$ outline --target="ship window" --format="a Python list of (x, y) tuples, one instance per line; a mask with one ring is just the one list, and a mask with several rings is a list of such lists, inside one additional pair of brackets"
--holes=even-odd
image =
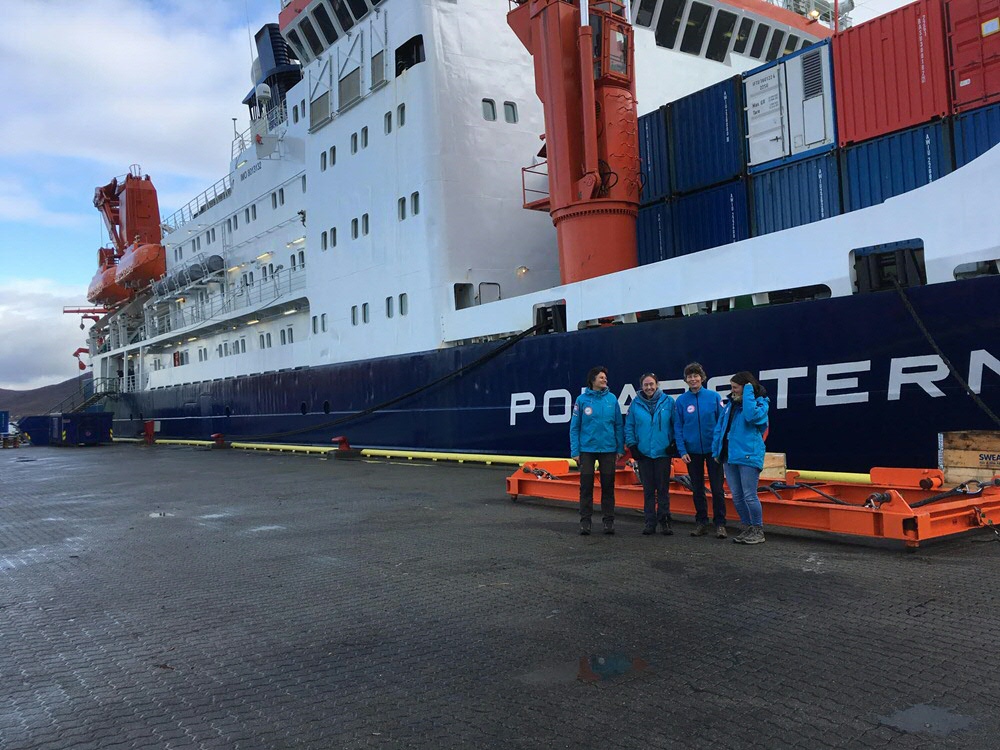
[(251, 213), (251, 217), (252, 221), (257, 219), (256, 205), (254, 204), (250, 206)]
[(384, 131), (386, 135), (392, 132), (392, 115), (391, 111), (384, 114)]
[(508, 102), (504, 102), (504, 109), (505, 121), (512, 124), (518, 122), (518, 115), (516, 103), (507, 101)]
[(395, 71), (397, 77), (408, 69), (416, 65), (425, 61), (425, 53), (422, 35), (416, 35), (395, 50)]
[(361, 149), (367, 148), (368, 144), (368, 127), (366, 126), (361, 128)]
[(339, 95), (339, 106), (341, 110), (352, 104), (360, 98), (361, 94), (360, 85), (361, 85), (360, 72), (360, 68), (355, 68), (339, 79), (338, 97)]
[(658, 46), (672, 48), (675, 44), (685, 6), (685, 0), (664, 0), (657, 23), (655, 31), (655, 41)]
[(987, 260), (961, 264), (954, 269), (954, 279), (959, 280), (984, 276), (1000, 275), (1000, 261), (994, 260)]
[(358, 232), (358, 218), (353, 218), (351, 224), (351, 229), (352, 239), (357, 239), (359, 235)]
[(292, 113), (293, 117), (293, 123), (297, 123), (299, 120), (299, 116), (298, 107), (297, 105), (293, 105), (293, 109)]
[(355, 305), (351, 307), (351, 322), (353, 326), (358, 326), (358, 307), (359, 306)]
[(649, 27), (651, 24), (657, 0), (641, 0), (636, 16), (635, 23), (640, 26)]
[(301, 178), (301, 192), (304, 194), (306, 191), (307, 184), (307, 180), (305, 175), (304, 174)]
[(289, 41), (298, 54), (301, 59), (302, 57), (303, 62), (308, 62), (309, 57), (301, 40), (295, 30), (290, 30), (287, 35)]
[(368, 8), (364, 0), (348, 0), (348, 4), (356, 19), (359, 19), (368, 12)]
[(781, 49), (781, 45), (784, 38), (785, 32), (779, 29), (775, 29), (772, 36), (765, 59), (769, 61), (775, 60), (779, 55)]
[[(328, 234), (325, 230), (321, 234), (321, 250), (328, 250)], [(295, 269), (294, 259), (294, 255), (292, 255), (293, 261), (292, 268)]]
[(329, 44), (333, 44), (337, 39), (339, 35), (328, 14), (322, 4), (317, 4), (313, 11), (313, 16), (324, 36)]
[(278, 204), (277, 198), (277, 194), (274, 192), (272, 192), (271, 195), (272, 209), (276, 209)]
[(245, 336), (244, 338), (240, 338), (239, 342), (240, 346), (240, 353), (246, 353), (246, 341)]
[(401, 293), (399, 296), (399, 311), (401, 316), (406, 316), (408, 313), (408, 297), (407, 293)]
[(362, 303), (362, 322), (366, 324), (370, 322), (370, 316), (369, 303)]
[(300, 250), (298, 253), (299, 262), (300, 266), (304, 268), (305, 264), (304, 251)]
[(706, 58), (714, 61), (721, 62), (725, 59), (737, 20), (737, 16), (727, 11), (720, 10), (716, 13), (716, 17), (706, 53)]
[(346, 31), (353, 27), (354, 22), (349, 13), (346, 6), (342, 0), (331, 0), (331, 4), (334, 12), (339, 22), (342, 29)]
[(321, 54), (323, 50), (323, 46), (316, 32), (308, 18), (303, 18), (300, 23), (299, 27), (303, 34), (313, 54), (317, 56)]
[(478, 304), (484, 304), (501, 300), (501, 288), (499, 284), (494, 282), (483, 282), (479, 284)]
[(788, 38), (782, 54), (786, 55), (794, 52), (801, 38), (793, 34), (789, 34)]
[(211, 230), (211, 238), (212, 242), (216, 242), (216, 229), (213, 227)]
[(320, 154), (320, 170), (324, 172), (327, 168), (327, 152), (325, 151)]
[(402, 128), (405, 124), (405, 104), (400, 104), (397, 108), (397, 119), (398, 127)]
[(495, 121), (497, 116), (495, 102), (491, 99), (482, 99), (482, 110), (484, 119), (488, 121)]
[(254, 274), (251, 270), (248, 275), (248, 281), (250, 286), (254, 286)]
[(406, 197), (398, 199), (398, 220), (402, 221), (406, 219)]
[(357, 133), (352, 133), (351, 138), (351, 153), (356, 154), (358, 150), (358, 138)]
[(331, 406), (330, 401), (326, 400), (323, 405), (323, 409), (325, 414), (330, 414), (331, 410)]
[[(283, 187), (278, 189), (278, 201), (279, 205), (284, 205), (285, 202), (284, 191)], [(212, 239), (215, 240), (214, 229), (213, 231), (213, 235)]]
[(266, 282), (268, 277), (268, 270), (267, 266), (262, 266), (261, 268), (261, 272), (262, 282)]
[(287, 338), (288, 344), (294, 343), (293, 327), (289, 326), (287, 329)]
[(226, 227), (227, 225), (227, 230), (230, 234), (232, 231), (232, 219), (231, 217), (227, 219)]
[(474, 286), (470, 283), (456, 283), (454, 286), (454, 295), (455, 309), (458, 310), (469, 308), (474, 305)]
[(284, 329), (283, 329), (281, 330), (280, 331), (280, 344), (282, 345), (286, 345), (286, 333)]
[(365, 213), (362, 217), (362, 235), (368, 235), (369, 231), (369, 214)]
[(337, 243), (337, 230), (335, 227), (331, 227), (329, 231), (330, 239), (330, 247), (336, 247)]
[(271, 333), (269, 332), (265, 334), (266, 345), (268, 349), (272, 347), (272, 340)]
[(758, 59), (761, 57), (767, 37), (771, 30), (770, 26), (762, 23), (758, 23), (756, 33), (751, 48), (750, 57)]
[(234, 215), (233, 218), (233, 227), (234, 231), (239, 229), (238, 228), (238, 215)]
[(318, 316), (311, 316), (312, 333), (314, 334), (318, 333)]
[(336, 146), (331, 146), (329, 150), (329, 164), (332, 168), (336, 163)]
[(744, 54), (749, 39), (751, 30), (753, 26), (753, 20), (749, 18), (742, 18), (739, 29), (737, 33), (733, 48), (733, 51), (738, 54)]
[(320, 317), (321, 321), (321, 331), (326, 332), (327, 330), (327, 313), (322, 313)]
[(385, 76), (384, 51), (380, 51), (372, 56), (371, 63), (371, 88), (373, 89), (385, 81)]
[(696, 2), (692, 2), (690, 8), (685, 32), (681, 42), (681, 51), (692, 54), (699, 54), (706, 34), (712, 11), (711, 6)]
[(902, 241), (854, 249), (855, 292), (861, 294), (894, 289), (897, 281), (903, 288), (926, 285), (926, 276), (923, 241), (919, 239)]
[(411, 194), (411, 214), (415, 216), (419, 214), (420, 208), (419, 192), (415, 192)]
[(294, 253), (290, 255), (290, 266), (292, 271), (293, 271), (297, 270), (297, 266), (296, 257)]
[(390, 319), (394, 317), (394, 297), (388, 296), (385, 300), (386, 317)]

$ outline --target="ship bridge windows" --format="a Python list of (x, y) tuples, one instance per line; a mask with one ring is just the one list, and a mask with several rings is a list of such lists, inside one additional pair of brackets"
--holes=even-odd
[(898, 285), (905, 288), (925, 285), (927, 281), (926, 270), (924, 263), (924, 247), (922, 239), (911, 239), (903, 241), (870, 246), (852, 250), (854, 278), (854, 292), (860, 294), (894, 289)]
[(418, 35), (413, 37), (402, 45), (397, 48), (395, 52), (395, 71), (397, 77), (408, 69), (416, 65), (425, 61), (425, 50), (422, 35)]
[(332, 44), (339, 38), (339, 34), (336, 29), (330, 17), (322, 3), (318, 3), (314, 8), (312, 12), (313, 17), (320, 29), (328, 44)]
[(733, 51), (738, 54), (744, 54), (749, 40), (754, 21), (744, 16), (741, 20), (734, 44)]
[(771, 30), (770, 26), (762, 23), (758, 23), (756, 32), (751, 46), (750, 57), (757, 59), (761, 58), (767, 38)]
[(720, 9), (717, 13), (705, 55), (707, 59), (721, 62), (725, 60), (737, 21), (737, 15)]
[(349, 6), (355, 18), (360, 20), (369, 10), (365, 0), (347, 0)]
[(662, 47), (673, 48), (680, 28), (681, 21), (685, 8), (685, 0), (664, 0), (654, 33), (656, 44)]
[(641, 0), (636, 15), (635, 24), (641, 26), (648, 27), (651, 25), (657, 0)]
[(793, 34), (789, 34), (782, 55), (786, 55), (794, 52), (798, 45), (800, 41), (800, 37)]
[(354, 26), (354, 20), (348, 11), (346, 4), (343, 0), (330, 0), (331, 6), (342, 29), (346, 32)]
[(308, 62), (310, 58), (304, 45), (298, 33), (294, 30), (289, 30), (287, 33), (287, 38), (300, 59), (304, 62)]
[(770, 44), (767, 51), (766, 60), (771, 61), (775, 60), (780, 55), (782, 48), (782, 43), (784, 40), (785, 32), (779, 29), (775, 29), (772, 36)]
[(299, 27), (314, 56), (318, 56), (324, 51), (324, 46), (320, 40), (318, 35), (312, 24), (308, 18), (303, 17), (299, 23)]
[(697, 2), (692, 2), (689, 12), (685, 31), (681, 42), (680, 51), (696, 55), (700, 53), (707, 30), (713, 7)]

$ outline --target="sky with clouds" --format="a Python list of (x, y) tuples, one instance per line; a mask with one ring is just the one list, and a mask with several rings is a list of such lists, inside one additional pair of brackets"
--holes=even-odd
[[(72, 353), (86, 343), (78, 316), (60, 314), (63, 307), (87, 305), (86, 290), (97, 267), (97, 249), (107, 241), (103, 225), (92, 203), (94, 189), (138, 163), (157, 185), (162, 211), (172, 212), (225, 175), (236, 116), (241, 131), (249, 125), (242, 99), (250, 89), (251, 43), (248, 33), (276, 20), (281, 0), (49, 0), (1, 1), (0, 67), (5, 71), (4, 105), (0, 112), (0, 223), (0, 388), (26, 389), (57, 382), (79, 374)], [(897, 0), (861, 0), (853, 14), (856, 23), (903, 4)]]

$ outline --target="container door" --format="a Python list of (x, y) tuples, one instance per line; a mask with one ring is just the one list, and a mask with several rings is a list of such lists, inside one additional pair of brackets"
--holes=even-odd
[(957, 111), (963, 111), (1000, 99), (1000, 0), (950, 0), (947, 4), (949, 32), (949, 43), (951, 48), (953, 96)]
[(744, 81), (747, 119), (749, 154), (749, 162), (751, 166), (782, 158), (789, 155), (789, 136), (783, 65), (776, 65), (747, 77)]
[(824, 45), (801, 54), (785, 63), (790, 117), (791, 151), (793, 155), (835, 144), (835, 116), (833, 108), (831, 65), (829, 45)]

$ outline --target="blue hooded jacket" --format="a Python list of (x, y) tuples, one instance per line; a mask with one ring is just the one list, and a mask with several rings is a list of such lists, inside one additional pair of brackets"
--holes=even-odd
[(624, 454), (624, 436), (621, 410), (617, 399), (608, 388), (600, 391), (587, 388), (575, 401), (570, 426), (570, 456), (578, 456), (582, 452)]
[(755, 397), (752, 384), (744, 385), (742, 405), (736, 405), (730, 400), (725, 406), (715, 428), (712, 450), (713, 457), (719, 458), (721, 453), (723, 438), (730, 413), (735, 409), (730, 427), (727, 463), (750, 466), (762, 471), (764, 462), (765, 447), (763, 435), (768, 425), (769, 398), (765, 397)]
[(647, 400), (640, 392), (631, 402), (625, 421), (625, 445), (636, 446), (641, 454), (651, 458), (659, 458), (668, 456), (668, 448), (674, 440), (672, 427), (674, 399), (662, 391), (658, 391), (653, 400)]
[(722, 412), (722, 397), (715, 391), (703, 387), (697, 392), (688, 391), (677, 397), (675, 408), (674, 431), (678, 455), (682, 456), (686, 454), (710, 454), (712, 449), (715, 427)]

